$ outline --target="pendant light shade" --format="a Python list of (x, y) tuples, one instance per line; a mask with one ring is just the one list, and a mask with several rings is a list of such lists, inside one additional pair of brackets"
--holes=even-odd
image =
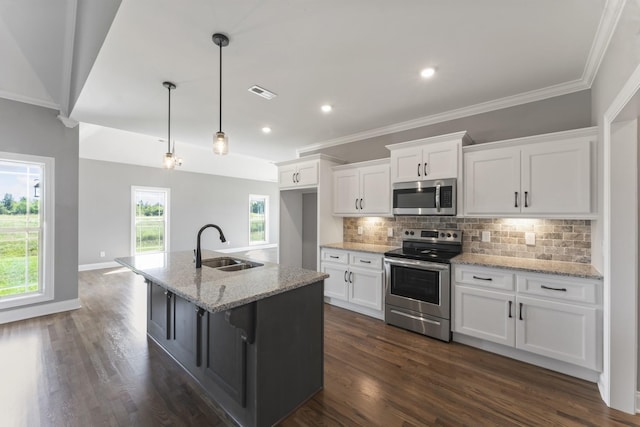
[(219, 131), (215, 134), (213, 142), (213, 153), (220, 155), (224, 155), (228, 154), (228, 138), (222, 130), (222, 47), (229, 45), (229, 39), (226, 35), (219, 33), (215, 33), (212, 37), (213, 42), (219, 47)]
[(175, 84), (171, 82), (167, 81), (163, 82), (163, 86), (168, 89), (168, 126), (167, 147), (167, 151), (164, 155), (163, 160), (163, 167), (166, 169), (174, 169), (176, 165), (178, 166), (182, 165), (182, 159), (177, 158), (175, 154), (175, 140), (172, 149), (171, 142), (171, 90), (176, 88)]

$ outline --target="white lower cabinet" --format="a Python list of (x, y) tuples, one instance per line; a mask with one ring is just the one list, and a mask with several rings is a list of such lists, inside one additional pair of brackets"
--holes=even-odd
[(324, 281), (325, 287), (324, 295), (327, 303), (345, 308), (380, 319), (384, 319), (383, 298), (383, 279), (384, 275), (382, 264), (383, 256), (369, 253), (323, 248), (321, 255), (321, 271), (331, 276)]
[(454, 317), (453, 332), (458, 333), (507, 346), (599, 372), (602, 366), (601, 347), (602, 337), (601, 314), (601, 282), (588, 279), (542, 274), (524, 273), (503, 269), (495, 269), (463, 265), (454, 265), (453, 302)]

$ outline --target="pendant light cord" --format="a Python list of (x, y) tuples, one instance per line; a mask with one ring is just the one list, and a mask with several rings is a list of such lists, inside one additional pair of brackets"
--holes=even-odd
[(220, 67), (219, 76), (219, 132), (222, 132), (222, 47), (223, 43), (221, 42), (220, 41), (219, 50), (219, 69)]
[(172, 153), (171, 146), (171, 137), (170, 139), (171, 131), (171, 86), (168, 86), (169, 95), (168, 98), (168, 149), (168, 153)]

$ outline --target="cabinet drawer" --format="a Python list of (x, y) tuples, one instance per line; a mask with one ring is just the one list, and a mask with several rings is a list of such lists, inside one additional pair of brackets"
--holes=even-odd
[(353, 266), (372, 269), (381, 270), (382, 268), (383, 257), (379, 255), (369, 254), (368, 253), (350, 252), (350, 258), (349, 263)]
[(455, 282), (461, 284), (475, 285), (490, 288), (506, 290), (514, 290), (514, 277), (513, 273), (507, 270), (495, 269), (465, 265), (463, 266), (455, 265), (454, 268), (455, 273), (454, 274)]
[(348, 252), (339, 250), (327, 249), (322, 249), (321, 254), (322, 254), (321, 259), (322, 262), (330, 262), (343, 264), (347, 264), (349, 260)]
[(583, 303), (596, 304), (600, 303), (600, 296), (601, 283), (589, 281), (586, 279), (574, 279), (543, 275), (525, 275), (517, 274), (517, 289), (518, 293), (549, 297), (560, 300), (581, 302)]

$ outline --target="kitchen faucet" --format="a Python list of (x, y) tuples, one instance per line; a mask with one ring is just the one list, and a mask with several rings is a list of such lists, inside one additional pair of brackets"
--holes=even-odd
[(219, 231), (220, 237), (220, 241), (224, 243), (226, 239), (220, 227), (214, 224), (207, 224), (198, 231), (197, 238), (196, 259), (195, 260), (196, 264), (196, 268), (201, 268), (202, 263), (201, 254), (201, 235), (204, 230), (211, 227), (215, 228)]

